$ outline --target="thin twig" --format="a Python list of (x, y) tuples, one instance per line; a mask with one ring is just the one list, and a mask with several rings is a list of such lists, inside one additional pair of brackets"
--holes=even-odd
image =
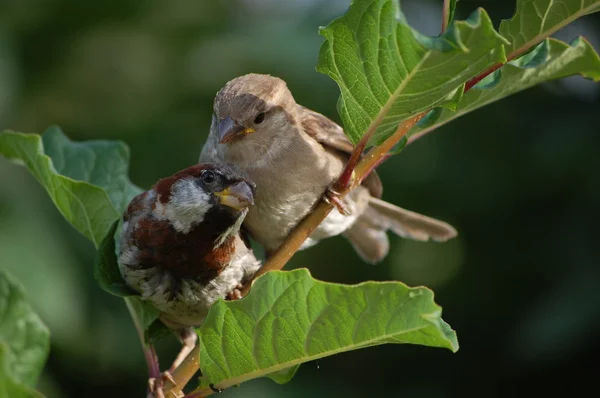
[(517, 56), (515, 51), (515, 54), (510, 55), (507, 59), (505, 63), (500, 63), (496, 64), (489, 68), (485, 71), (471, 79), (465, 84), (464, 93), (468, 91), (474, 86), (486, 77), (494, 72), (513, 59)]
[[(288, 236), (284, 242), (261, 268), (256, 275), (254, 279), (261, 275), (273, 270), (280, 270), (301, 246), (303, 242), (307, 239), (329, 213), (333, 209), (332, 205), (324, 201), (320, 201), (312, 212), (297, 225)], [(250, 290), (251, 284), (246, 284), (241, 293), (245, 297)], [(338, 193), (343, 196), (347, 190), (343, 190)]]
[(350, 184), (356, 166), (363, 152), (369, 141), (375, 132), (377, 128), (370, 128), (367, 132), (361, 139), (354, 149), (342, 173), (335, 184), (334, 189), (338, 192), (345, 190)]
[(144, 329), (139, 318), (138, 317), (130, 298), (125, 297), (124, 300), (133, 322), (141, 344), (143, 352), (146, 362), (148, 370), (149, 377), (156, 378), (160, 376), (160, 371), (158, 363), (158, 358), (153, 346), (146, 343), (144, 333)]
[(447, 30), (449, 13), (450, 11), (450, 0), (444, 0), (443, 4), (442, 17), (442, 26), (441, 30), (443, 34), (446, 30)]
[(200, 367), (200, 344), (198, 343), (195, 347), (179, 366), (171, 373), (176, 385), (167, 380), (164, 385), (163, 389), (166, 398), (170, 398), (180, 396), (181, 391), (198, 371)]
[(396, 130), (394, 134), (384, 141), (381, 145), (377, 146), (366, 155), (357, 166), (355, 171), (358, 181), (362, 181), (362, 178), (373, 170), (373, 166), (378, 164), (387, 156), (389, 151), (426, 115), (429, 111), (424, 111), (401, 123)]
[[(494, 72), (499, 69), (507, 63), (523, 53), (524, 51), (519, 50), (514, 52), (507, 57), (507, 61), (504, 63), (499, 63), (494, 65), (478, 75), (467, 81), (464, 89), (463, 94), (467, 92), (472, 89), (475, 85)], [(410, 144), (418, 139), (442, 126), (440, 125), (434, 125), (411, 136), (408, 141), (408, 144)]]
[(373, 164), (370, 170), (367, 170), (360, 180), (357, 183), (357, 185), (361, 184), (371, 173), (372, 172), (384, 162), (392, 156), (391, 154), (387, 154), (381, 158), (377, 163)]

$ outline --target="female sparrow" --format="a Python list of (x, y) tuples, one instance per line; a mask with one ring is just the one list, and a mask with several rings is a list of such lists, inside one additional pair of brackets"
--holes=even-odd
[(118, 260), (120, 272), (128, 286), (137, 292), (159, 310), (161, 321), (176, 332), (184, 345), (170, 370), (178, 366), (195, 345), (197, 337), (193, 329), (203, 322), (211, 305), (219, 298), (239, 298), (239, 290), (242, 284), (250, 280), (261, 265), (240, 233), (240, 227), (254, 200), (255, 184), (236, 168), (226, 164), (205, 163), (192, 166), (159, 181), (149, 190), (140, 194), (133, 199), (124, 213)]
[[(283, 80), (268, 75), (250, 74), (231, 80), (215, 96), (213, 119), (209, 136), (201, 152), (200, 162), (213, 161), (230, 162), (243, 170), (261, 187), (255, 198), (255, 205), (250, 210), (243, 225), (255, 240), (264, 246), (268, 254), (277, 249), (291, 231), (310, 211), (341, 173), (354, 147), (345, 134), (342, 128), (326, 117), (297, 104)], [(373, 172), (361, 185), (350, 192), (343, 200), (344, 206), (350, 211), (350, 216), (334, 209), (300, 248), (309, 247), (322, 239), (341, 234), (349, 240), (358, 254), (367, 262), (374, 263), (383, 259), (390, 249), (386, 231), (390, 229), (401, 237), (422, 240), (446, 241), (456, 235), (456, 230), (446, 223), (403, 209), (381, 200), (382, 186), (378, 176)]]

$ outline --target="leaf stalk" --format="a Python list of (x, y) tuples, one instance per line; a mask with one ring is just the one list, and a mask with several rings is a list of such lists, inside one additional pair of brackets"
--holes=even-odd
[(444, 33), (447, 29), (450, 10), (450, 4), (451, 0), (444, 0), (443, 4), (442, 17), (442, 25), (441, 32)]

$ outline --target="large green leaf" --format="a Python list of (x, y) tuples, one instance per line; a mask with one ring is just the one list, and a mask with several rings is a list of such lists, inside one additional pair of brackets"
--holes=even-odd
[(340, 87), (339, 109), (346, 133), (355, 144), (365, 134), (372, 123), (378, 124), (373, 142), (379, 142), (394, 132), (399, 122), (416, 113), (438, 106), (454, 106), (460, 97), (463, 83), (481, 71), (495, 64), (505, 61), (504, 45), (509, 43), (494, 30), (491, 20), (484, 10), (478, 9), (467, 21), (455, 21), (442, 36), (433, 38), (426, 37), (415, 31), (405, 23), (396, 0), (354, 0), (346, 14), (319, 31), (326, 39), (321, 48), (317, 70), (332, 77)]
[[(119, 284), (113, 235), (119, 218), (131, 199), (143, 190), (131, 183), (128, 176), (129, 158), (129, 149), (124, 143), (117, 141), (96, 141), (74, 142), (67, 138), (58, 127), (51, 127), (42, 136), (35, 134), (25, 134), (7, 131), (0, 133), (0, 154), (12, 160), (25, 165), (46, 190), (61, 213), (74, 227), (94, 243), (96, 247), (102, 246), (97, 254), (94, 267), (94, 272), (101, 286), (108, 291), (124, 297), (131, 294), (127, 287)], [(127, 297), (126, 302), (140, 334), (157, 318), (157, 311), (137, 297)]]
[(578, 38), (569, 45), (558, 40), (552, 39), (547, 39), (526, 55), (510, 62), (465, 93), (457, 110), (453, 112), (451, 111), (438, 109), (434, 111), (413, 130), (412, 140), (437, 128), (444, 124), (478, 108), (543, 82), (572, 75), (579, 74), (596, 81), (600, 81), (600, 57), (585, 39)]
[(49, 350), (49, 331), (31, 307), (25, 300), (23, 290), (4, 271), (0, 270), (0, 397), (26, 397), (39, 395), (32, 390), (36, 384), (48, 356)]
[(0, 397), (5, 398), (39, 398), (43, 395), (28, 386), (19, 383), (11, 376), (10, 369), (8, 348), (4, 343), (0, 343)]
[(122, 142), (90, 141), (82, 143), (75, 143), (66, 138), (60, 129), (54, 127), (46, 131), (43, 137), (36, 134), (25, 134), (7, 131), (0, 133), (0, 155), (24, 164), (46, 190), (60, 212), (75, 228), (93, 242), (96, 248), (106, 235), (115, 220), (119, 218), (127, 203), (140, 189), (131, 184), (127, 176), (129, 156), (127, 147)]
[[(455, 334), (441, 318), (441, 309), (433, 300), (433, 293), (424, 287), (410, 288), (400, 282), (368, 282), (352, 286), (321, 282), (312, 278), (306, 268), (288, 272), (275, 271), (268, 273), (256, 280), (248, 297), (238, 301), (219, 301), (212, 307), (204, 324), (197, 331), (200, 338), (200, 360), (203, 373), (201, 388), (206, 388), (210, 383), (224, 389), (247, 380), (271, 374), (304, 362), (343, 352), (386, 343), (415, 344), (446, 348), (456, 351), (458, 346)], [(283, 380), (278, 373), (276, 381), (287, 381), (285, 371)]]
[(509, 20), (501, 21), (499, 32), (511, 42), (506, 48), (506, 55), (519, 54), (535, 46), (544, 39), (578, 18), (587, 14), (600, 11), (600, 0), (517, 0), (515, 15)]
[(128, 175), (130, 154), (128, 146), (119, 141), (93, 140), (81, 142), (75, 142), (71, 140), (57, 127), (52, 127), (45, 132), (42, 137), (45, 152), (52, 160), (55, 169), (58, 173), (76, 180), (88, 182), (104, 189), (108, 194), (115, 209), (120, 213), (124, 211), (132, 198), (143, 190), (131, 182)]

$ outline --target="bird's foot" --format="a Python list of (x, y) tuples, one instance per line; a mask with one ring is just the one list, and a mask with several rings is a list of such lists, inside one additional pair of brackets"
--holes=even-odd
[(330, 186), (326, 191), (324, 196), (324, 200), (328, 203), (336, 207), (340, 214), (347, 216), (351, 214), (351, 212), (343, 201), (340, 197), (340, 193), (336, 191)]
[(243, 297), (241, 293), (244, 287), (242, 284), (238, 284), (232, 291), (228, 293), (226, 297), (228, 301), (229, 300), (238, 300), (242, 298)]
[(213, 383), (209, 384), (209, 387), (213, 392), (217, 393), (221, 393), (225, 390), (215, 387)]
[[(164, 371), (166, 372), (161, 373), (160, 377), (156, 378), (150, 378), (148, 381), (148, 389), (149, 391), (148, 398), (165, 398), (163, 389), (164, 385), (167, 381), (171, 382), (172, 384), (176, 386), (176, 382), (169, 371)], [(183, 394), (176, 397), (179, 398), (183, 397)]]

